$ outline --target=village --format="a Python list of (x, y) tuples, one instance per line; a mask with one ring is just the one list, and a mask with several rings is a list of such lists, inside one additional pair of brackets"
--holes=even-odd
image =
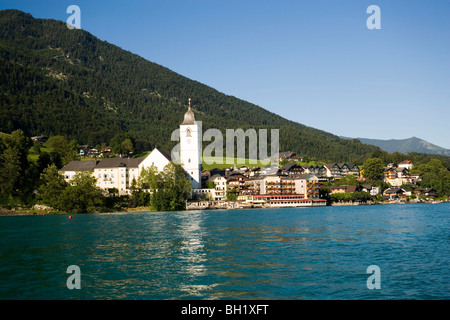
[[(361, 169), (358, 165), (350, 163), (331, 163), (323, 165), (300, 165), (301, 158), (294, 152), (280, 152), (278, 161), (285, 165), (271, 165), (264, 167), (235, 166), (224, 169), (215, 168), (201, 171), (200, 188), (193, 189), (192, 198), (187, 202), (186, 209), (223, 209), (238, 208), (323, 206), (328, 205), (355, 205), (376, 203), (375, 198), (386, 203), (427, 202), (432, 201), (436, 196), (436, 191), (431, 188), (408, 190), (402, 186), (408, 185), (415, 186), (421, 179), (421, 175), (408, 173), (413, 167), (413, 163), (407, 160), (397, 164), (391, 163), (384, 169), (384, 182), (391, 186), (382, 192), (379, 187), (365, 182), (361, 174)], [(153, 165), (161, 171), (171, 160), (170, 155), (156, 148), (145, 158), (114, 157), (95, 160), (72, 161), (60, 170), (64, 178), (68, 183), (79, 171), (90, 171), (97, 180), (97, 186), (104, 190), (106, 194), (110, 192), (122, 195), (129, 194), (133, 181), (138, 179), (140, 172), (146, 167)], [(352, 194), (357, 192), (364, 192), (373, 197), (346, 201), (329, 201), (329, 196), (335, 194)], [(359, 182), (359, 188), (355, 185), (338, 185), (326, 186), (347, 176), (355, 177)], [(328, 193), (321, 193), (322, 188), (327, 188)]]
[[(273, 208), (286, 207), (305, 207), (333, 205), (353, 205), (383, 203), (404, 203), (408, 201), (421, 202), (433, 202), (437, 194), (435, 190), (429, 188), (425, 189), (415, 188), (421, 180), (421, 174), (410, 174), (414, 164), (408, 160), (397, 163), (390, 163), (384, 170), (384, 188), (371, 184), (362, 175), (363, 170), (355, 163), (331, 163), (320, 165), (302, 165), (302, 158), (295, 152), (279, 152), (277, 162), (264, 167), (234, 166), (223, 169), (217, 168), (202, 170), (201, 122), (196, 121), (189, 102), (189, 107), (180, 126), (180, 147), (177, 159), (185, 171), (192, 186), (191, 198), (186, 201), (186, 209), (254, 208), (269, 207)], [(144, 169), (154, 166), (160, 173), (173, 160), (171, 155), (155, 147), (145, 158), (136, 158), (124, 156), (97, 158), (98, 150), (83, 145), (78, 152), (82, 160), (72, 161), (59, 170), (66, 182), (70, 183), (77, 173), (89, 171), (96, 180), (96, 184), (106, 196), (129, 195)], [(110, 153), (110, 148), (106, 147), (101, 153)], [(410, 191), (404, 186), (415, 186)]]

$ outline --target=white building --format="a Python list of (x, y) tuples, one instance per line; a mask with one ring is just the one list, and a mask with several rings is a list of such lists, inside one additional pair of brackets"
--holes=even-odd
[(94, 169), (98, 162), (99, 161), (93, 160), (88, 160), (86, 161), (72, 161), (65, 166), (60, 170), (60, 172), (63, 176), (65, 180), (65, 181), (70, 182), (78, 172), (83, 171), (89, 171), (93, 172)]
[(148, 168), (152, 166), (155, 166), (159, 172), (163, 171), (165, 166), (168, 165), (171, 160), (171, 159), (170, 155), (169, 155), (163, 151), (157, 148), (154, 148), (150, 154), (139, 163), (139, 174), (144, 168)]
[(214, 182), (215, 186), (211, 194), (212, 200), (217, 201), (224, 200), (226, 199), (227, 185), (227, 179), (224, 177), (218, 174), (216, 174), (208, 179), (208, 181), (210, 181)]
[(201, 121), (195, 121), (195, 117), (190, 105), (190, 98), (189, 101), (189, 107), (184, 116), (184, 120), (180, 126), (180, 163), (189, 176), (193, 189), (201, 189), (201, 168), (202, 160), (201, 156), (202, 148), (202, 130)]
[(97, 186), (102, 189), (106, 190), (116, 188), (120, 194), (127, 194), (133, 179), (137, 180), (139, 176), (139, 163), (143, 161), (143, 158), (123, 158), (117, 157), (115, 158), (107, 158), (103, 159), (97, 164), (93, 170), (93, 175), (97, 180)]
[(413, 163), (411, 161), (407, 160), (406, 160), (402, 162), (401, 161), (398, 165), (398, 168), (406, 168), (407, 170), (411, 170), (413, 166)]
[(170, 156), (155, 147), (150, 154), (145, 158), (122, 158), (118, 157), (112, 158), (106, 158), (99, 161), (94, 160), (82, 161), (72, 161), (60, 170), (67, 182), (71, 181), (76, 173), (82, 171), (90, 171), (97, 180), (97, 186), (104, 190), (117, 189), (120, 195), (129, 193), (133, 179), (137, 180), (143, 169), (154, 166), (160, 171), (171, 161)]

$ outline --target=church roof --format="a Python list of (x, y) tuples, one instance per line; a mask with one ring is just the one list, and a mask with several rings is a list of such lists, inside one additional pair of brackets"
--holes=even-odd
[(194, 125), (195, 123), (195, 117), (193, 111), (191, 109), (190, 102), (190, 98), (189, 101), (189, 106), (188, 110), (185, 114), (184, 116), (184, 120), (182, 124), (180, 125)]

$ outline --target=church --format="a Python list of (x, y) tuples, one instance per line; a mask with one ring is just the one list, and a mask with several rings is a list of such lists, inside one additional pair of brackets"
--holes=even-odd
[[(150, 154), (144, 158), (106, 158), (99, 160), (72, 161), (59, 170), (67, 182), (71, 181), (76, 173), (82, 171), (90, 171), (97, 180), (97, 186), (104, 190), (113, 189), (117, 189), (120, 195), (129, 193), (133, 179), (137, 179), (144, 168), (155, 166), (160, 172), (172, 160), (171, 156), (158, 148), (154, 148)], [(201, 121), (196, 121), (194, 114), (191, 108), (191, 100), (189, 97), (189, 104), (188, 109), (184, 116), (184, 121), (180, 124), (179, 153), (179, 159), (181, 165), (187, 173), (194, 192), (197, 189), (201, 189), (202, 141), (202, 128)]]
[(189, 106), (187, 111), (184, 116), (184, 120), (180, 126), (180, 163), (189, 176), (193, 189), (201, 189), (201, 176), (202, 154), (202, 127), (200, 121), (195, 121), (195, 117), (193, 112), (191, 109), (191, 100), (189, 97)]

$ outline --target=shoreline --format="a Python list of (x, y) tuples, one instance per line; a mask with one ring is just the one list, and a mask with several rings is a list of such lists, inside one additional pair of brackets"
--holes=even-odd
[[(36, 215), (36, 216), (59, 215), (87, 214), (119, 214), (139, 212), (148, 212), (155, 211), (150, 208), (140, 207), (138, 208), (129, 208), (125, 210), (115, 211), (100, 212), (84, 213), (71, 213), (55, 211), (39, 210), (34, 210), (30, 209), (26, 210), (10, 210), (4, 209), (0, 210), (0, 217), (15, 216), (31, 216)], [(396, 203), (386, 202), (377, 202), (375, 203), (349, 203), (335, 204), (317, 207), (327, 207), (358, 206), (376, 205), (419, 204), (437, 204), (432, 202), (400, 202)], [(186, 209), (186, 211), (214, 210), (225, 210), (248, 209), (271, 209), (271, 207), (235, 207), (231, 208), (225, 207), (209, 207), (205, 208), (192, 209)], [(438, 204), (443, 203), (449, 203), (449, 201), (439, 201)], [(316, 206), (311, 206), (312, 209)], [(287, 207), (279, 207), (282, 208), (289, 208)]]

